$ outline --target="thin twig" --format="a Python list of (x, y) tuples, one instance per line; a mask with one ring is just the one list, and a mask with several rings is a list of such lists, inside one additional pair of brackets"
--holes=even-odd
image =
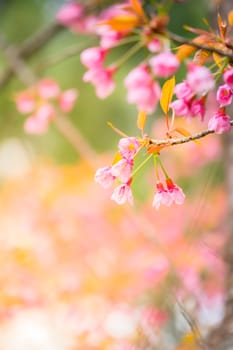
[[(54, 37), (64, 29), (61, 25), (55, 22), (40, 30), (37, 32), (31, 37), (21, 44), (22, 45), (18, 47), (14, 46), (15, 49), (17, 49), (18, 55), (22, 58), (28, 58), (30, 57), (41, 48)], [(11, 65), (5, 69), (5, 71), (1, 74), (0, 79), (0, 88), (4, 86), (11, 79), (14, 74), (14, 70)]]
[[(154, 139), (150, 139), (149, 142), (151, 144), (158, 146), (166, 145), (169, 146), (177, 145), (200, 139), (210, 134), (212, 134), (216, 132), (212, 130), (205, 130), (190, 136), (178, 138), (172, 138), (160, 140)], [(233, 125), (233, 120), (232, 121), (231, 119), (230, 124)]]
[(185, 38), (176, 34), (169, 32), (167, 34), (169, 39), (170, 39), (176, 43), (180, 44), (184, 44), (190, 46), (195, 47), (195, 48), (215, 53), (221, 56), (226, 57), (233, 59), (233, 54), (231, 49), (230, 51), (232, 52), (224, 51), (220, 50), (212, 46), (199, 44), (191, 40)]

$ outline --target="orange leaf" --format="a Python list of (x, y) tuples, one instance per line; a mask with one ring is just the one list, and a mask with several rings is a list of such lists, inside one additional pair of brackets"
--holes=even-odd
[(146, 117), (147, 117), (145, 112), (144, 111), (140, 111), (137, 118), (137, 127), (141, 130), (142, 130), (143, 132), (146, 121)]
[(113, 162), (112, 160), (112, 165), (116, 164), (116, 163), (122, 159), (122, 157), (120, 153), (121, 152), (117, 152), (114, 157)]
[(142, 7), (140, 2), (137, 0), (131, 0), (130, 3), (131, 1), (132, 10), (133, 8), (134, 12), (138, 14), (138, 16), (142, 18), (145, 23), (146, 21), (146, 16), (144, 11)]
[(177, 53), (176, 54), (177, 57), (181, 62), (190, 56), (197, 50), (196, 48), (189, 45), (183, 44), (185, 45), (181, 45), (178, 49)]
[(224, 57), (221, 56), (216, 53), (213, 53), (212, 55), (215, 62), (218, 66), (220, 68), (224, 67), (223, 66), (224, 61)]
[(223, 21), (221, 16), (220, 13), (218, 13), (217, 18), (219, 30), (222, 41), (223, 39), (224, 41), (225, 37), (227, 26), (226, 22)]
[(115, 16), (115, 17), (105, 21), (102, 21), (98, 24), (100, 25), (105, 24), (103, 25), (108, 25), (111, 29), (116, 31), (119, 32), (129, 31), (138, 26), (139, 24), (139, 20), (137, 16), (133, 14), (129, 14), (125, 15), (121, 15)]
[(228, 14), (228, 21), (229, 25), (233, 26), (233, 10), (231, 10)]
[(160, 100), (160, 104), (163, 111), (167, 116), (167, 114), (169, 109), (169, 105), (172, 99), (174, 87), (175, 85), (175, 78), (173, 75), (173, 77), (165, 82), (162, 88), (161, 96)]
[(169, 140), (168, 139), (168, 144), (160, 145), (153, 145), (153, 144), (148, 146), (147, 148), (147, 152), (150, 154), (157, 154), (163, 149), (170, 146), (169, 144)]
[(204, 50), (200, 50), (195, 54), (194, 58), (194, 62), (199, 65), (201, 65), (205, 64), (209, 57), (211, 55), (209, 51)]

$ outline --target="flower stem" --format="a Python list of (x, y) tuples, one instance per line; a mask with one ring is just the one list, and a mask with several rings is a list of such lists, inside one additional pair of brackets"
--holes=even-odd
[(157, 157), (157, 161), (159, 164), (167, 180), (168, 179), (170, 178), (166, 170), (163, 165), (161, 160), (159, 156), (155, 156)]
[(153, 154), (150, 154), (136, 169), (132, 172), (131, 177), (133, 177), (146, 163), (152, 158)]

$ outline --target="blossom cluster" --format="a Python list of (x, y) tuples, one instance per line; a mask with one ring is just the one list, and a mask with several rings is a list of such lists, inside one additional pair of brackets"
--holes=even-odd
[(61, 91), (59, 86), (55, 80), (49, 78), (45, 78), (38, 82), (37, 85), (30, 88), (17, 94), (15, 98), (16, 106), (18, 110), (21, 114), (29, 115), (24, 124), (24, 128), (26, 132), (34, 134), (41, 134), (47, 131), (50, 121), (55, 118), (58, 110), (63, 113), (68, 114), (73, 108), (75, 103), (78, 96), (78, 93), (76, 89), (72, 89)]
[(98, 169), (95, 175), (95, 181), (101, 185), (105, 188), (109, 187), (113, 184), (116, 179), (122, 183), (114, 189), (112, 194), (111, 199), (115, 201), (119, 204), (124, 204), (127, 200), (133, 206), (133, 198), (132, 191), (130, 186), (132, 181), (132, 172), (134, 164), (134, 160), (136, 155), (140, 148), (140, 143), (137, 138), (131, 137), (120, 139), (118, 146), (119, 154), (120, 159), (111, 166), (108, 166)]
[(218, 87), (217, 93), (216, 97), (219, 104), (219, 108), (215, 114), (213, 115), (209, 121), (208, 126), (209, 130), (211, 130), (215, 131), (215, 133), (219, 134), (230, 131), (231, 128), (230, 117), (226, 112), (226, 106), (230, 105), (232, 103), (233, 91), (233, 68), (230, 68), (225, 70), (223, 77), (225, 84)]

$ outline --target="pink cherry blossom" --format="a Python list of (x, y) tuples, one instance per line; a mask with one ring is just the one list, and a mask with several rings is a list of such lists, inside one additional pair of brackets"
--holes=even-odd
[(31, 113), (34, 110), (35, 106), (35, 101), (34, 94), (28, 91), (27, 91), (17, 94), (16, 99), (16, 106), (19, 112), (23, 114)]
[(170, 179), (166, 179), (167, 189), (168, 190), (170, 194), (172, 199), (175, 203), (180, 205), (183, 204), (183, 203), (185, 199), (185, 195), (180, 187), (173, 183), (174, 182)]
[(95, 69), (91, 69), (84, 74), (83, 79), (86, 82), (91, 82), (94, 86), (96, 90), (96, 94), (100, 99), (104, 99), (110, 95), (113, 91), (115, 88), (115, 84), (113, 80), (113, 75), (115, 71), (115, 68), (111, 67), (107, 68), (101, 67), (99, 67)]
[(160, 39), (156, 38), (154, 38), (148, 42), (147, 45), (146, 45), (149, 51), (154, 53), (157, 52), (161, 51), (162, 47), (162, 43)]
[(37, 89), (39, 96), (43, 99), (50, 99), (57, 98), (60, 92), (60, 90), (59, 86), (56, 81), (55, 81), (52, 79), (46, 78), (38, 82)]
[(62, 7), (58, 12), (56, 15), (56, 18), (58, 22), (64, 25), (71, 25), (82, 17), (84, 8), (82, 4), (77, 2), (70, 2)]
[(30, 116), (32, 117), (27, 118), (24, 124), (24, 129), (27, 133), (34, 134), (42, 134), (46, 132), (48, 128), (48, 120), (40, 118), (36, 115)]
[(175, 86), (174, 91), (178, 99), (182, 99), (186, 101), (190, 101), (194, 95), (194, 93), (187, 81), (183, 81)]
[(231, 104), (233, 95), (233, 93), (229, 85), (226, 84), (224, 85), (219, 86), (216, 97), (217, 97), (217, 100), (221, 106), (226, 106), (230, 104)]
[(132, 161), (129, 161), (125, 159), (122, 159), (120, 160), (112, 166), (111, 173), (114, 177), (118, 177), (121, 182), (126, 183), (128, 182), (131, 176), (133, 163)]
[(127, 97), (128, 102), (132, 104), (136, 104), (138, 110), (142, 110), (149, 114), (153, 112), (156, 107), (160, 97), (160, 88), (158, 84), (151, 76), (146, 65), (143, 64), (133, 69), (127, 76), (125, 80), (125, 86), (128, 88)]
[(225, 71), (223, 75), (223, 78), (226, 84), (233, 90), (233, 68), (230, 68), (226, 70)]
[(95, 174), (95, 181), (100, 184), (103, 188), (107, 188), (111, 187), (115, 179), (116, 178), (112, 175), (111, 168), (112, 170), (111, 166), (107, 166), (98, 169)]
[(190, 114), (191, 116), (195, 116), (199, 115), (200, 116), (202, 121), (204, 120), (205, 111), (206, 111), (204, 102), (203, 98), (198, 98), (200, 99), (193, 99), (190, 104)]
[(207, 94), (208, 92), (214, 88), (215, 84), (213, 77), (210, 71), (207, 67), (203, 66), (200, 66), (193, 63), (189, 63), (188, 68), (187, 81), (189, 85), (195, 94), (197, 94), (200, 96)]
[(170, 76), (174, 74), (178, 68), (180, 64), (179, 60), (178, 59), (174, 54), (169, 51), (165, 51), (151, 58), (149, 62), (154, 73), (157, 77), (163, 77), (165, 78)]
[(111, 200), (114, 200), (116, 203), (120, 205), (126, 203), (128, 200), (129, 204), (133, 205), (133, 197), (131, 188), (129, 184), (123, 184), (118, 186), (114, 189), (114, 190), (111, 197)]
[(73, 108), (77, 98), (78, 97), (78, 93), (76, 89), (70, 89), (61, 93), (59, 97), (59, 105), (61, 109), (61, 111), (65, 113), (69, 113)]
[(189, 106), (187, 102), (185, 100), (181, 99), (178, 99), (170, 103), (169, 107), (172, 108), (175, 114), (175, 115), (180, 116), (189, 116)]
[(96, 69), (96, 67), (102, 66), (104, 62), (105, 57), (107, 52), (108, 51), (100, 47), (93, 47), (91, 48), (86, 49), (81, 53), (80, 58), (81, 61), (84, 66), (90, 69)]
[(166, 190), (161, 182), (158, 182), (156, 186), (157, 188), (156, 192), (155, 192), (153, 200), (152, 205), (157, 211), (161, 205), (170, 206), (172, 205), (173, 199), (170, 193), (167, 189)]
[(221, 134), (225, 132), (229, 132), (231, 128), (230, 117), (221, 109), (215, 113), (209, 121), (208, 125), (208, 129), (211, 130), (215, 131), (216, 134)]
[(109, 49), (113, 47), (122, 39), (124, 35), (121, 33), (113, 30), (108, 27), (110, 26), (104, 25), (100, 25), (102, 26), (97, 26), (97, 30), (96, 31), (99, 36), (100, 34), (100, 46), (104, 49)]
[(137, 152), (140, 146), (140, 144), (136, 137), (127, 137), (125, 138), (121, 138), (118, 144), (118, 147), (119, 151), (123, 158), (127, 159), (128, 160), (132, 160), (134, 156)]

